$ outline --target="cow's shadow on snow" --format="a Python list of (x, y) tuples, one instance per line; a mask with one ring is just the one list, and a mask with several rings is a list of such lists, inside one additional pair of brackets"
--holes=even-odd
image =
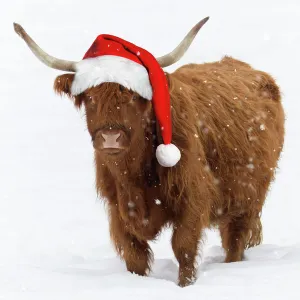
[(157, 279), (170, 281), (175, 283), (177, 281), (178, 271), (178, 265), (174, 260), (170, 259), (156, 259), (152, 268), (152, 272), (149, 275), (149, 277)]

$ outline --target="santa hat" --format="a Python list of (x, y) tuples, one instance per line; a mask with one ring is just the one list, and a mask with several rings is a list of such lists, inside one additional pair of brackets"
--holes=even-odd
[(122, 39), (111, 35), (99, 35), (84, 56), (82, 61), (76, 63), (76, 73), (72, 84), (71, 91), (73, 95), (78, 95), (88, 88), (96, 86), (104, 82), (114, 82), (123, 85), (123, 86), (136, 92), (144, 98), (148, 100), (152, 100), (155, 114), (159, 124), (164, 145), (160, 144), (156, 150), (156, 157), (160, 165), (167, 167), (173, 167), (180, 159), (181, 155), (179, 149), (171, 143), (172, 137), (172, 128), (170, 102), (170, 97), (166, 75), (153, 55), (144, 49)]

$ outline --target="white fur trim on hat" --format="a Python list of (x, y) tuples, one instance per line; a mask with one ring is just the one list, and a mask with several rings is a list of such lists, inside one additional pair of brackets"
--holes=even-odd
[(166, 144), (161, 144), (157, 147), (156, 152), (156, 157), (160, 165), (164, 167), (171, 167), (175, 165), (180, 160), (181, 156), (179, 149), (173, 144), (164, 145)]
[(113, 82), (118, 83), (129, 89), (134, 91), (144, 98), (150, 100), (152, 99), (152, 87), (150, 83), (148, 73), (145, 67), (129, 59), (123, 57), (111, 55), (106, 55), (97, 57), (84, 59), (76, 64), (76, 70), (75, 77), (72, 84), (71, 91), (72, 95), (78, 95), (88, 88), (97, 86), (104, 82)]

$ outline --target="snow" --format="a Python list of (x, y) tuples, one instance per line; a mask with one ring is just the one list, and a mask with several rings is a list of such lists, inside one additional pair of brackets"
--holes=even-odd
[(155, 199), (156, 206), (157, 205), (161, 205), (161, 201), (159, 199)]
[[(99, 1), (59, 0), (12, 0), (1, 3), (0, 23), (2, 43), (0, 50), (1, 55), (0, 164), (0, 299), (57, 299), (136, 299), (202, 299), (213, 300), (238, 299), (253, 300), (300, 299), (299, 283), (300, 271), (300, 234), (298, 187), (300, 169), (296, 159), (300, 152), (300, 139), (298, 75), (300, 43), (300, 4), (298, 0), (277, 1), (265, 0), (254, 0), (246, 2), (235, 0), (202, 1), (186, 0), (159, 1), (115, 0), (106, 3)], [(176, 286), (178, 267), (171, 249), (169, 230), (165, 230), (157, 242), (151, 244), (155, 255), (153, 271), (148, 278), (128, 274), (124, 265), (117, 257), (110, 242), (105, 207), (97, 197), (94, 188), (93, 148), (86, 128), (84, 112), (76, 110), (70, 100), (56, 96), (52, 90), (54, 77), (62, 73), (43, 66), (13, 31), (13, 22), (19, 22), (43, 48), (53, 55), (71, 60), (80, 60), (98, 34), (109, 33), (122, 37), (160, 56), (173, 49), (194, 24), (209, 15), (210, 19), (205, 25), (184, 57), (172, 67), (166, 68), (169, 72), (186, 63), (218, 60), (225, 54), (244, 60), (257, 68), (271, 73), (279, 83), (283, 93), (283, 102), (287, 117), (285, 147), (275, 181), (268, 196), (262, 215), (264, 238), (262, 245), (246, 251), (245, 260), (237, 263), (226, 264), (217, 231), (207, 231), (203, 249), (199, 259), (198, 279), (195, 285), (182, 289)]]

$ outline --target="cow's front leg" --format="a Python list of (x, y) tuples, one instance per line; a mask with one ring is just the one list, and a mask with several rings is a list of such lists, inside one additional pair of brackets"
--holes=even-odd
[(151, 249), (146, 241), (142, 241), (138, 239), (134, 236), (126, 231), (126, 227), (119, 214), (117, 209), (113, 206), (110, 210), (110, 234), (115, 247), (120, 257), (125, 261), (128, 271), (142, 276), (147, 275), (150, 270), (150, 266), (152, 261), (153, 255)]
[(197, 266), (196, 265), (196, 260), (198, 249), (198, 243), (200, 239), (202, 226), (200, 218), (193, 213), (188, 211), (188, 208), (181, 213), (174, 225), (174, 229), (172, 239), (172, 247), (175, 255), (179, 263), (179, 272), (178, 285), (182, 287), (193, 284), (196, 279)]

